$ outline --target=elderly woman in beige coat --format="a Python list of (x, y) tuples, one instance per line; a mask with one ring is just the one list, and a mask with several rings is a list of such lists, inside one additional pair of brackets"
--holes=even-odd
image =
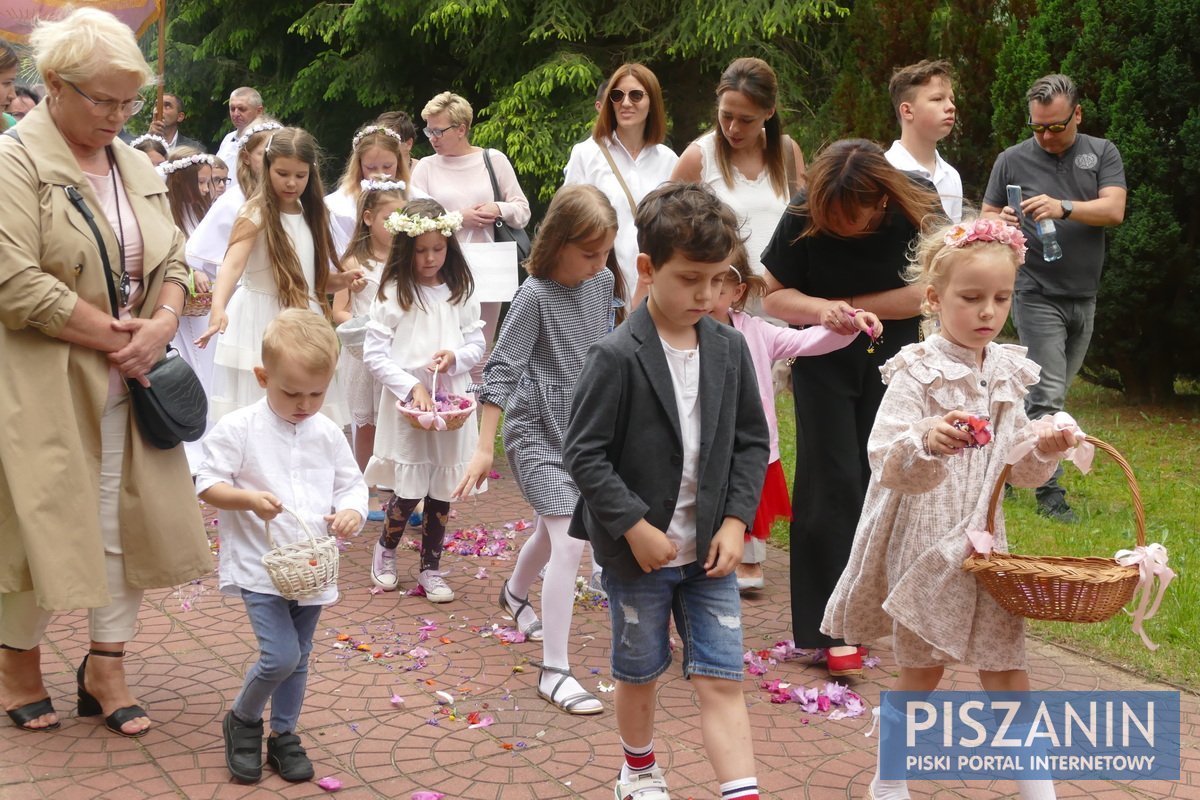
[[(56, 22), (39, 23), (32, 36), (34, 60), (49, 97), (0, 140), (0, 456), (0, 701), (16, 726), (45, 732), (61, 725), (42, 679), (39, 646), (53, 611), (89, 608), (90, 650), (78, 669), (79, 715), (104, 715), (107, 728), (124, 736), (140, 736), (152, 724), (125, 682), (124, 643), (132, 638), (144, 589), (179, 584), (203, 575), (213, 567), (182, 447), (159, 451), (146, 443), (134, 425), (124, 379), (144, 380), (176, 331), (186, 283), (182, 236), (172, 224), (165, 188), (142, 154), (113, 139), (143, 103), (138, 92), (154, 79), (130, 31), (108, 13), (84, 8)], [(129, 297), (114, 320), (98, 245), (83, 217), (67, 200), (66, 187), (76, 187), (95, 216), (117, 282), (128, 275)]]

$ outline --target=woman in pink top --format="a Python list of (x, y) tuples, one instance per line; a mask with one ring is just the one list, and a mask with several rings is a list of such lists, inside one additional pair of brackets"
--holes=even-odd
[(780, 359), (822, 355), (846, 347), (862, 331), (875, 338), (882, 334), (882, 325), (876, 316), (867, 312), (857, 312), (853, 321), (857, 331), (844, 335), (825, 327), (815, 326), (800, 330), (781, 326), (743, 312), (747, 299), (764, 296), (766, 288), (765, 280), (752, 272), (746, 247), (742, 246), (735, 252), (723, 290), (709, 315), (718, 321), (730, 325), (743, 334), (749, 348), (769, 430), (770, 454), (766, 478), (753, 526), (747, 530), (743, 561), (738, 568), (738, 588), (743, 591), (764, 588), (762, 565), (766, 554), (765, 542), (769, 538), (771, 526), (778, 519), (790, 519), (792, 511), (778, 446), (778, 430), (772, 372), (773, 364)]
[[(471, 145), (469, 136), (473, 115), (472, 107), (465, 98), (451, 92), (442, 92), (428, 102), (421, 113), (426, 125), (424, 131), (436, 155), (419, 160), (413, 167), (410, 196), (429, 196), (449, 211), (459, 211), (463, 216), (463, 226), (456, 235), (459, 242), (493, 242), (496, 220), (501, 219), (510, 227), (522, 229), (528, 224), (531, 215), (528, 201), (519, 184), (513, 167), (503, 153), (493, 149), (486, 151), (496, 178), (501, 200), (495, 200), (489, 175), (484, 162), (485, 149)], [(494, 337), (501, 303), (482, 303), (482, 317), (485, 322), (484, 334), (489, 346)]]

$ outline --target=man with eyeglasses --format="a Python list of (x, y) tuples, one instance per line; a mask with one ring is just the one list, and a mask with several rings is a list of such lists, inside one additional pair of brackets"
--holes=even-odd
[[(1077, 86), (1066, 75), (1054, 74), (1037, 79), (1027, 93), (1029, 138), (1003, 151), (994, 165), (985, 191), (982, 212), (1021, 226), (1030, 243), (1025, 263), (1018, 273), (1012, 315), (1021, 343), (1028, 348), (1028, 356), (1041, 366), (1041, 378), (1026, 398), (1026, 411), (1032, 420), (1063, 410), (1068, 389), (1084, 360), (1092, 333), (1096, 301), (1105, 254), (1105, 228), (1123, 222), (1127, 192), (1121, 155), (1111, 141), (1078, 132), (1082, 114)], [(1068, 524), (1078, 521), (1058, 483), (1062, 469), (1037, 491), (1039, 514)], [(1052, 219), (1062, 251), (1062, 259), (1046, 262), (1037, 223)], [(1018, 210), (1007, 205), (1006, 185), (1020, 185), (1023, 199)]]

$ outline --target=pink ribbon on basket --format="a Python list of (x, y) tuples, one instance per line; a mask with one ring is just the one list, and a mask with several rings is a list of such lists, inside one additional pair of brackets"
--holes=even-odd
[[(1030, 423), (1026, 430), (1027, 437), (1011, 447), (1005, 457), (1005, 463), (1011, 466), (1031, 452), (1037, 444), (1039, 438), (1044, 431), (1073, 430), (1077, 444), (1063, 453), (1063, 460), (1071, 461), (1085, 474), (1091, 470), (1096, 448), (1086, 440), (1086, 435), (1079, 427), (1073, 417), (1065, 412), (1057, 412)], [(994, 536), (990, 531), (967, 528), (966, 536), (975, 552), (988, 557), (992, 551), (994, 546)]]
[[(1158, 649), (1159, 645), (1153, 643), (1143, 629), (1143, 622), (1154, 617), (1158, 610), (1166, 589), (1177, 574), (1167, 565), (1168, 556), (1167, 551), (1160, 543), (1153, 543), (1147, 546), (1139, 546), (1132, 550), (1124, 549), (1117, 552), (1114, 556), (1117, 562), (1123, 566), (1138, 565), (1140, 576), (1134, 595), (1136, 606), (1133, 616), (1132, 628), (1141, 638), (1145, 646), (1152, 651)], [(1153, 586), (1157, 577), (1158, 581), (1156, 593)]]

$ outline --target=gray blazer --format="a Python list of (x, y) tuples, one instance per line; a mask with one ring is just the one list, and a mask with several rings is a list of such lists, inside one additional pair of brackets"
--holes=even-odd
[[(682, 437), (670, 371), (656, 328), (644, 302), (623, 325), (593, 346), (575, 391), (571, 417), (564, 444), (564, 463), (581, 493), (569, 527), (571, 536), (591, 541), (599, 565), (629, 580), (643, 574), (624, 536), (641, 518), (665, 532), (673, 513), (682, 475)], [(769, 455), (768, 431), (749, 350), (740, 332), (706, 317), (698, 323), (700, 362), (701, 443), (696, 515), (697, 559), (703, 564), (714, 534), (728, 515), (753, 525)]]

